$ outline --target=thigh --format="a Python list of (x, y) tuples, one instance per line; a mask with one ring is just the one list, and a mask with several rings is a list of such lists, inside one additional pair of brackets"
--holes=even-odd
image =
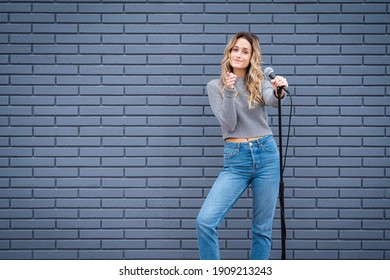
[(247, 187), (250, 180), (250, 176), (244, 172), (239, 172), (231, 170), (224, 169), (219, 175), (212, 187), (204, 202), (199, 215), (204, 222), (218, 226), (227, 213), (233, 206)]

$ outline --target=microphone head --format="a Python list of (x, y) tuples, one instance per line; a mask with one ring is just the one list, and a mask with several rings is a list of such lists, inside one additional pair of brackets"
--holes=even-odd
[(276, 75), (275, 76), (274, 70), (270, 67), (266, 67), (264, 70), (264, 72), (265, 76), (270, 77), (272, 79), (274, 79)]

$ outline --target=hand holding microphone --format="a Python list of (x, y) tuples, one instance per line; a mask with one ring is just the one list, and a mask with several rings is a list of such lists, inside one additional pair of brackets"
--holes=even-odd
[(237, 79), (237, 76), (232, 73), (228, 72), (227, 72), (224, 78), (224, 86), (228, 89), (234, 89), (235, 87), (235, 83)]
[[(269, 77), (271, 78), (271, 83), (273, 86), (275, 90), (275, 94), (277, 92), (277, 88), (279, 87), (283, 89), (285, 92), (289, 93), (287, 89), (288, 87), (288, 83), (286, 79), (284, 77), (280, 76), (276, 76), (272, 68), (268, 67), (264, 69), (264, 74)], [(282, 92), (281, 98), (285, 97), (284, 96), (284, 92)]]

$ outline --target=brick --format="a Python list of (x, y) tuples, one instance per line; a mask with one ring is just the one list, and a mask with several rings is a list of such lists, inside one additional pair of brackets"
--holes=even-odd
[(140, 229), (145, 228), (145, 224), (146, 222), (145, 220), (125, 219), (111, 219), (107, 220), (103, 220), (102, 223), (102, 228), (118, 228), (122, 229), (131, 228), (136, 228)]
[[(221, 14), (183, 14), (182, 17), (182, 22), (185, 23), (215, 23), (225, 23), (226, 21), (226, 15)], [(225, 40), (223, 40), (224, 44)], [(189, 37), (188, 35), (187, 38)]]
[(100, 207), (100, 201), (96, 199), (57, 199), (56, 202), (57, 207), (60, 208), (95, 208)]
[(152, 241), (147, 241), (147, 246), (145, 247), (152, 249), (169, 249), (180, 248), (180, 242), (178, 241), (168, 241), (164, 242), (151, 240)]
[(125, 233), (125, 238), (131, 239), (132, 238), (143, 238), (145, 237), (151, 240), (152, 239), (158, 239), (165, 238), (169, 237), (169, 239), (185, 239), (192, 238), (196, 235), (195, 230), (183, 230), (179, 231), (165, 230), (153, 230), (147, 229), (149, 230), (126, 230)]
[(356, 219), (363, 218), (383, 218), (384, 216), (384, 214), (382, 210), (371, 210), (367, 209), (363, 210), (350, 210), (344, 209), (346, 210), (340, 210), (340, 217), (343, 218), (352, 218)]
[(374, 156), (373, 157), (379, 156), (383, 156), (384, 154), (384, 149), (380, 147), (365, 147), (367, 148), (360, 152), (357, 151), (361, 150), (361, 149), (357, 147), (354, 147), (350, 148), (341, 148), (340, 154), (343, 156), (360, 157)]
[(191, 24), (181, 25), (171, 24), (167, 24), (162, 24), (146, 25), (139, 29), (139, 25), (135, 24), (127, 24), (123, 27), (125, 27), (125, 33), (145, 34), (146, 33), (151, 34), (172, 33), (176, 34), (189, 33), (194, 33), (194, 34), (203, 32), (203, 26), (200, 24)]
[(96, 249), (100, 248), (100, 241), (98, 240), (58, 240), (57, 243), (57, 248), (60, 249)]
[[(123, 136), (123, 129), (119, 127), (101, 127), (97, 128), (87, 127), (82, 127), (80, 130), (80, 135), (83, 136)], [(111, 110), (106, 110), (109, 111)]]
[(99, 167), (93, 168), (86, 167), (84, 168), (80, 168), (79, 172), (81, 177), (95, 177), (98, 171), (100, 177), (122, 177), (124, 173), (124, 171), (120, 168), (97, 168)]
[[(148, 180), (148, 186), (151, 187), (170, 187), (172, 188), (179, 187), (179, 180), (176, 178), (161, 178), (155, 179), (151, 178), (149, 179)], [(183, 181), (186, 179), (182, 179)]]
[[(127, 14), (104, 14), (102, 20), (103, 23), (145, 23), (147, 18), (147, 16), (143, 14), (133, 14), (130, 16)], [(97, 21), (100, 21), (100, 17), (99, 20)]]
[(89, 4), (79, 4), (79, 12), (84, 13), (99, 13), (103, 12), (108, 13), (119, 13), (123, 12), (123, 5), (119, 4), (101, 5), (97, 4), (93, 4), (87, 3)]
[[(103, 198), (101, 197), (114, 198), (123, 197), (123, 190), (121, 189), (96, 189), (92, 188), (90, 189), (80, 190), (80, 192), (79, 197), (92, 198)], [(90, 211), (91, 213), (93, 212), (91, 211)]]
[(227, 12), (240, 13), (245, 13), (249, 12), (249, 5), (247, 4), (206, 4), (205, 9), (206, 13), (223, 13)]
[(22, 177), (27, 177), (32, 176), (32, 168), (24, 168), (26, 167), (20, 168), (12, 168), (8, 167), (8, 168), (1, 170), (0, 171), (0, 177), (13, 177), (17, 176)]
[(385, 192), (384, 190), (376, 189), (372, 190), (366, 189), (362, 190), (340, 190), (340, 197), (347, 197), (366, 198), (378, 198), (385, 197)]
[(16, 138), (11, 138), (11, 145), (16, 147), (20, 147), (43, 146), (53, 146), (54, 144), (54, 138), (52, 137), (14, 137)]
[(39, 198), (60, 198), (73, 197), (77, 197), (77, 192), (78, 191), (69, 189), (70, 190), (54, 189), (55, 190), (49, 189), (38, 189), (34, 190), (34, 197)]
[(171, 4), (159, 4), (155, 3), (157, 4), (126, 4), (125, 7), (125, 12), (138, 13), (144, 12), (149, 13), (188, 13), (203, 12), (203, 5), (201, 4), (187, 4), (183, 5)]
[(80, 217), (83, 218), (122, 218), (123, 216), (123, 211), (118, 209), (98, 209), (100, 210), (95, 209), (91, 210), (87, 209), (83, 209), (81, 210), (80, 211)]
[(198, 135), (198, 136), (202, 134), (202, 129), (183, 127), (146, 127), (144, 128), (140, 128), (136, 130), (125, 129), (125, 135), (128, 136), (169, 136), (173, 134), (175, 135), (182, 136)]
[(390, 205), (390, 201), (387, 199), (363, 199), (363, 207), (366, 208), (388, 208)]
[(49, 259), (58, 260), (74, 260), (78, 258), (78, 254), (76, 250), (70, 251), (72, 250), (63, 250), (65, 251), (57, 250), (52, 250), (48, 251), (44, 250), (41, 250), (37, 252), (34, 252), (34, 259), (40, 259), (45, 260)]
[(274, 13), (275, 10), (279, 11), (281, 13), (293, 13), (295, 8), (294, 5), (286, 3), (281, 4), (269, 3), (261, 4), (255, 3), (258, 1), (253, 1), (254, 3), (250, 5), (251, 12), (254, 13), (261, 13), (259, 14), (268, 13)]
[(105, 249), (141, 249), (145, 248), (145, 242), (140, 240), (103, 240), (102, 244), (102, 248)]
[[(67, 239), (70, 238), (74, 238), (78, 235), (78, 231), (76, 230), (71, 230), (74, 229), (99, 229), (100, 227), (100, 221), (99, 221), (95, 219), (92, 220), (86, 219), (79, 220), (75, 219), (70, 220), (68, 219), (65, 219), (61, 220), (57, 220), (57, 227), (60, 229), (72, 229), (70, 230), (61, 230), (62, 234), (67, 234)], [(52, 231), (51, 234), (57, 234)], [(46, 234), (51, 235), (48, 233), (43, 233), (41, 234)], [(48, 238), (52, 238), (54, 237), (50, 237)]]
[(339, 150), (336, 148), (325, 148), (319, 147), (314, 151), (310, 148), (295, 148), (295, 154), (298, 156), (338, 156), (339, 154)]
[[(146, 143), (146, 137), (103, 137), (102, 141), (103, 145), (108, 146), (118, 146), (122, 147), (128, 145), (129, 141), (131, 141), (132, 145), (132, 147), (140, 146), (144, 146)], [(99, 144), (95, 145), (96, 146), (100, 146), (100, 141)]]
[(361, 227), (361, 221), (356, 219), (346, 220), (347, 219), (343, 219), (341, 220), (318, 220), (317, 223), (317, 228), (322, 229), (332, 229), (336, 228), (341, 230), (346, 229), (360, 229)]
[(356, 241), (336, 241), (338, 242), (330, 241), (318, 241), (318, 249), (325, 250), (338, 250), (357, 250), (361, 249), (361, 245), (360, 242)]
[(64, 12), (70, 13), (77, 12), (77, 5), (75, 4), (57, 4), (52, 3), (48, 4), (40, 3), (34, 3), (32, 7), (33, 12), (51, 12), (56, 13), (54, 12), (59, 12), (66, 13)]
[(9, 260), (23, 260), (21, 259), (27, 260), (32, 259), (32, 252), (30, 251), (23, 251), (19, 250), (17, 251), (3, 251), (1, 255), (0, 254), (0, 259)]
[(11, 226), (11, 228), (18, 229), (27, 229), (31, 228), (42, 229), (54, 229), (55, 227), (55, 221), (53, 220), (23, 220), (20, 219), (12, 221)]
[(384, 34), (386, 31), (385, 25), (377, 25), (373, 24), (367, 25), (360, 24), (362, 25), (355, 24), (357, 25), (343, 25), (341, 28), (342, 33), (357, 34)]
[(383, 4), (374, 4), (370, 3), (372, 4), (343, 4), (342, 7), (342, 12), (351, 13), (364, 13), (362, 14), (371, 13), (382, 13), (386, 8), (387, 7)]
[(20, 12), (31, 12), (31, 5), (27, 4), (6, 3), (5, 5), (3, 2), (2, 7), (2, 12)]
[(91, 23), (89, 24), (79, 24), (77, 25), (80, 33), (104, 33), (108, 34), (123, 33), (123, 25), (119, 24), (105, 24), (99, 23), (93, 24), (95, 23)]
[(352, 239), (352, 240), (356, 239), (360, 240), (371, 239), (382, 239), (383, 237), (383, 233), (382, 231), (370, 230), (358, 230), (360, 231), (352, 230), (346, 230), (340, 232), (340, 238), (343, 239)]
[(39, 208), (54, 208), (54, 200), (46, 199), (12, 199), (11, 202), (11, 207), (16, 209), (21, 208), (32, 208), (30, 209)]
[[(13, 33), (11, 34), (18, 33), (26, 33), (26, 32), (30, 33), (31, 31), (31, 25), (29, 24), (14, 24), (8, 26), (2, 25), (5, 27), (0, 27), (0, 31), (3, 33)], [(18, 49), (23, 49), (24, 47), (20, 48)], [(6, 48), (4, 49), (9, 49), (7, 48)], [(3, 50), (3, 47), (2, 48)]]
[(197, 251), (188, 251), (180, 250), (182, 251), (172, 250), (165, 250), (159, 249), (161, 250), (148, 250), (147, 254), (144, 250), (129, 250), (125, 251), (125, 258), (130, 259), (134, 259), (145, 260), (149, 259), (152, 260), (156, 258), (159, 259), (164, 259), (168, 260), (177, 259), (179, 260), (184, 259), (195, 259), (199, 257), (199, 255)]
[(256, 23), (254, 24), (261, 23), (265, 23), (272, 22), (272, 15), (246, 15), (246, 18), (242, 17), (242, 15), (238, 14), (237, 15), (233, 14), (229, 14), (227, 20), (228, 23), (238, 24), (243, 23)]
[(112, 238), (114, 239), (119, 238), (123, 238), (123, 231), (121, 230), (100, 230), (98, 231), (94, 230), (80, 230), (80, 238), (85, 239), (101, 239)]
[(11, 35), (10, 40), (11, 43), (15, 43), (19, 44), (24, 43), (36, 43), (34, 44), (42, 43), (53, 44), (55, 39), (53, 35), (28, 35), (30, 36), (22, 35)]
[[(342, 126), (361, 125), (362, 125), (362, 121), (361, 117), (344, 117), (342, 118), (338, 117), (318, 117), (318, 125), (327, 125)], [(327, 101), (323, 102), (326, 103), (326, 102)], [(339, 101), (342, 102), (344, 101)]]
[(318, 199), (317, 202), (317, 206), (320, 208), (338, 208), (336, 209), (345, 208), (351, 209), (356, 208), (360, 208), (361, 206), (361, 200), (359, 199), (339, 199), (335, 201), (334, 199)]
[(300, 3), (296, 5), (296, 11), (299, 13), (336, 13), (340, 12), (341, 8), (341, 5), (339, 4), (327, 4), (323, 3), (309, 4), (302, 4)]
[[(125, 176), (138, 176), (145, 177), (174, 177), (177, 173), (177, 168), (132, 168), (130, 169), (126, 168), (125, 171)], [(180, 173), (182, 177), (190, 177), (194, 176), (197, 177), (202, 175), (202, 170), (199, 168), (180, 168)]]
[(361, 159), (359, 158), (341, 158), (343, 159), (337, 158), (319, 158), (318, 160), (318, 164), (317, 164), (319, 167), (324, 166), (350, 167), (360, 167), (361, 165)]
[(362, 228), (367, 229), (384, 229), (384, 230), (388, 228), (388, 221), (384, 221), (381, 219), (377, 219), (379, 220), (367, 220), (363, 221), (363, 225)]
[(54, 249), (55, 247), (55, 241), (39, 240), (29, 241), (25, 241), (18, 240), (16, 241), (11, 241), (11, 248), (14, 249)]
[(174, 188), (170, 189), (162, 189), (154, 188), (149, 191), (143, 191), (139, 189), (129, 189), (125, 190), (125, 197), (138, 198), (152, 198), (156, 197), (161, 198), (172, 198), (176, 197), (180, 198), (193, 197), (202, 197), (202, 190), (192, 190), (190, 189), (179, 191)]
[(337, 212), (339, 212), (335, 209), (329, 210), (323, 209), (319, 210), (303, 209), (297, 209), (295, 210), (294, 211), (294, 217), (299, 218), (316, 218), (318, 219), (335, 218), (338, 216)]

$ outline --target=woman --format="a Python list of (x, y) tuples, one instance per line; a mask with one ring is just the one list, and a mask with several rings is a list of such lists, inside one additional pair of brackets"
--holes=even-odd
[[(224, 141), (224, 166), (209, 193), (199, 213), (196, 221), (198, 236), (198, 242), (201, 259), (220, 259), (220, 254), (217, 231), (222, 220), (248, 186), (252, 185), (253, 203), (252, 228), (252, 244), (251, 259), (268, 259), (271, 247), (272, 225), (279, 188), (279, 154), (271, 130), (268, 125), (268, 118), (266, 110), (267, 105), (277, 107), (278, 99), (276, 94), (277, 88), (283, 86), (287, 88), (288, 84), (285, 78), (277, 76), (270, 82), (266, 80), (260, 67), (262, 62), (259, 41), (255, 35), (245, 32), (240, 32), (233, 36), (226, 46), (221, 64), (221, 79), (211, 80), (207, 86), (210, 105), (213, 112), (220, 124)], [(285, 95), (284, 90), (281, 99)]]

